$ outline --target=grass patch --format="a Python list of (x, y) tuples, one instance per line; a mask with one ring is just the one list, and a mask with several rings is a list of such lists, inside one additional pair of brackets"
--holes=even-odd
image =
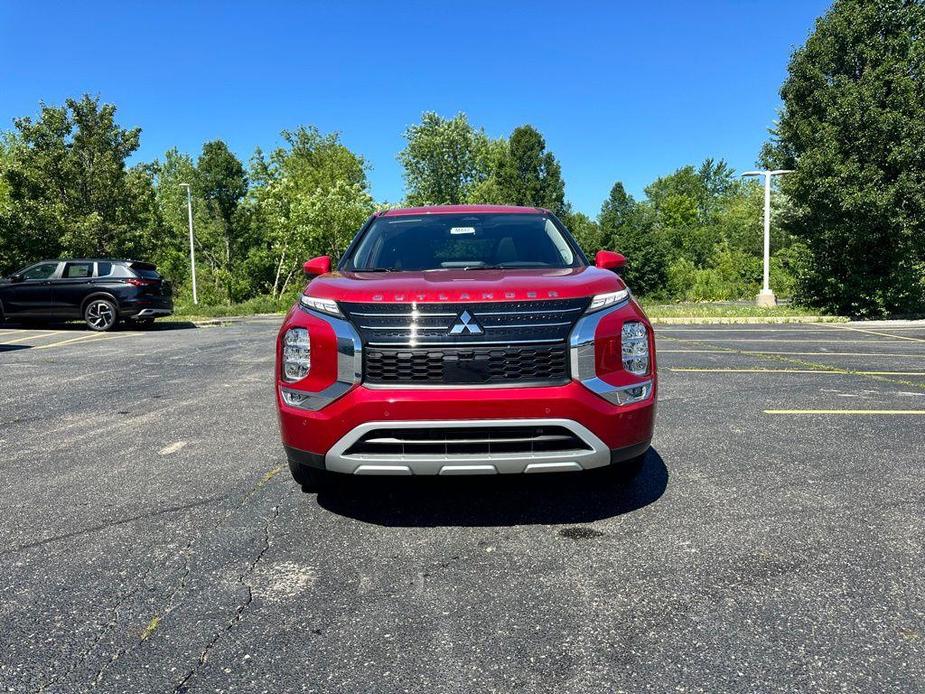
[[(819, 311), (796, 305), (782, 305), (770, 308), (764, 308), (748, 303), (726, 302), (698, 302), (665, 304), (642, 300), (641, 303), (647, 314), (653, 318), (765, 318), (812, 317), (819, 316)], [(826, 316), (821, 320), (834, 321), (845, 320), (838, 317)]]
[(152, 636), (157, 629), (160, 623), (160, 617), (157, 615), (155, 615), (148, 624), (143, 631), (140, 636), (140, 640), (143, 641), (147, 640), (151, 636)]
[(285, 313), (293, 305), (295, 298), (290, 294), (277, 299), (269, 296), (258, 296), (244, 302), (218, 305), (194, 304), (190, 302), (179, 302), (174, 305), (174, 316), (188, 318), (215, 318), (261, 314)]

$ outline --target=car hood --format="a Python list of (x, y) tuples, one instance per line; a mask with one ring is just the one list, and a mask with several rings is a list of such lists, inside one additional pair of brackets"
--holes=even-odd
[(556, 269), (446, 270), (421, 272), (396, 272), (392, 273), (336, 272), (314, 278), (304, 291), (311, 296), (347, 302), (420, 303), (517, 301), (574, 298), (621, 290), (625, 288), (623, 281), (613, 272), (592, 267)]

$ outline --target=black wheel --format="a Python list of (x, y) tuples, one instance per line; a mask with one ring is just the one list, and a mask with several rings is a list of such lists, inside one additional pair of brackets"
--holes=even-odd
[(117, 307), (111, 300), (105, 299), (93, 299), (86, 306), (84, 310), (84, 319), (88, 327), (92, 330), (101, 332), (110, 330), (117, 324), (118, 318)]
[(325, 488), (329, 481), (329, 474), (325, 471), (295, 462), (290, 460), (288, 461), (290, 470), (293, 478), (301, 487), (303, 492), (309, 493), (314, 492), (318, 492)]

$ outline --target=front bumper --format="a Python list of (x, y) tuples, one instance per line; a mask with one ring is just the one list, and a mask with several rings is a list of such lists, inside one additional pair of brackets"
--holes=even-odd
[[(278, 393), (279, 418), (284, 446), (291, 462), (351, 474), (496, 474), (580, 470), (604, 466), (644, 453), (652, 437), (656, 405), (654, 391), (647, 400), (627, 406), (614, 406), (575, 381), (564, 386), (543, 388), (465, 390), (406, 390), (388, 391), (358, 386), (319, 411), (308, 411), (286, 405)], [(587, 445), (573, 450), (459, 455), (443, 452), (374, 454), (350, 453), (351, 446), (367, 433), (378, 428), (403, 428), (416, 429), (509, 427), (513, 425), (542, 427), (553, 425), (563, 427)]]

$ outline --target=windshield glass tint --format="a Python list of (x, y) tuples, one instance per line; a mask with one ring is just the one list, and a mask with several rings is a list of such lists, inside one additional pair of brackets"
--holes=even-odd
[(580, 261), (571, 244), (551, 219), (539, 214), (433, 214), (418, 216), (387, 216), (376, 219), (355, 250), (348, 269), (387, 271), (418, 271), (463, 269), (472, 270), (502, 268), (563, 268), (578, 265)]

